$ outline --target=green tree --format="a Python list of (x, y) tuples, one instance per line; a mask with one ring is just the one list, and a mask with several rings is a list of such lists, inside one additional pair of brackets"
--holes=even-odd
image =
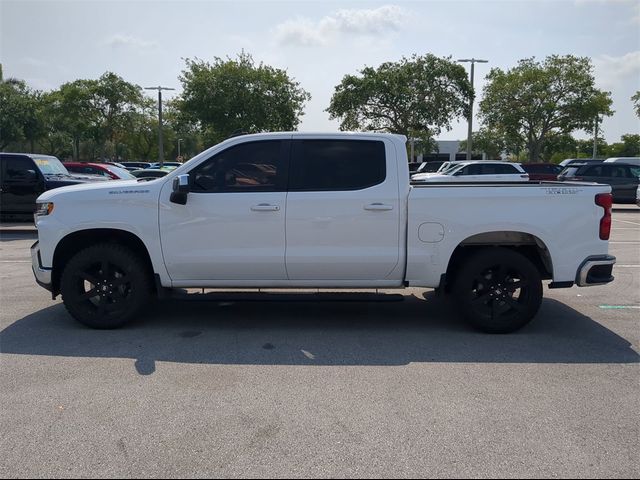
[[(47, 113), (46, 120), (49, 146), (52, 152), (56, 141), (65, 142), (71, 141), (73, 145), (72, 152), (73, 157), (76, 161), (80, 156), (81, 147), (80, 143), (89, 139), (91, 130), (96, 128), (98, 121), (98, 112), (93, 105), (94, 92), (96, 88), (96, 80), (90, 80), (80, 79), (75, 81), (63, 84), (59, 89), (44, 95), (43, 100)], [(57, 145), (55, 150), (59, 149), (66, 150), (67, 145)]]
[(634, 105), (634, 109), (637, 116), (640, 118), (640, 91), (637, 91), (631, 98), (632, 101)]
[(532, 58), (520, 60), (517, 66), (505, 72), (495, 67), (487, 76), (488, 83), (484, 86), (483, 99), (480, 103), (480, 116), (486, 127), (502, 131), (513, 138), (517, 138), (528, 151), (528, 157), (530, 161), (540, 160), (546, 142), (553, 136), (571, 133), (576, 130), (591, 131), (596, 115), (612, 115), (610, 93), (596, 89), (593, 73), (593, 67), (589, 58), (583, 57), (553, 55), (538, 63)]
[(387, 131), (422, 140), (428, 146), (443, 129), (450, 130), (451, 124), (456, 118), (468, 115), (468, 106), (472, 90), (464, 67), (453, 62), (448, 58), (440, 58), (430, 54), (419, 56), (414, 54), (411, 58), (403, 58), (397, 62), (385, 62), (377, 68), (366, 67), (360, 71), (358, 75), (346, 75), (336, 87), (327, 111), (332, 119), (340, 119), (340, 130), (348, 130)]
[(36, 105), (35, 97), (37, 93), (31, 90), (23, 80), (9, 78), (0, 82), (0, 150), (4, 150), (9, 144), (22, 141), (26, 138), (26, 134), (34, 131), (29, 128), (34, 126), (36, 115), (35, 109)]
[(617, 142), (610, 145), (606, 152), (607, 157), (635, 157), (640, 156), (640, 134), (627, 134), (621, 136), (621, 142)]
[(95, 140), (102, 146), (101, 150), (104, 152), (105, 142), (109, 142), (110, 149), (114, 152), (117, 148), (117, 142), (124, 137), (125, 133), (132, 125), (134, 115), (143, 105), (144, 98), (141, 87), (128, 82), (112, 72), (105, 72), (92, 86), (92, 107), (97, 112), (96, 121), (93, 131)]
[[(481, 130), (472, 133), (472, 137), (473, 153), (479, 154), (481, 153), (485, 153), (489, 159), (500, 159), (502, 152), (508, 151), (507, 146), (508, 142), (506, 140), (500, 133), (483, 128), (479, 129)], [(459, 149), (460, 152), (466, 152), (467, 146), (467, 139), (465, 139), (460, 142)]]
[(185, 59), (186, 65), (179, 78), (184, 89), (179, 104), (181, 112), (210, 136), (211, 140), (219, 141), (237, 131), (251, 132), (293, 130), (299, 125), (305, 102), (310, 99), (310, 95), (284, 71), (261, 63), (256, 65), (251, 55), (243, 52), (235, 59), (227, 58), (227, 60), (215, 57), (213, 64), (197, 59)]

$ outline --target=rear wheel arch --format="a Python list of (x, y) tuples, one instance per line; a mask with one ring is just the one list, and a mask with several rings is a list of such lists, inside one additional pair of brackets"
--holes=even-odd
[(460, 242), (451, 255), (444, 278), (440, 286), (448, 293), (455, 281), (456, 276), (466, 259), (475, 254), (480, 250), (500, 247), (510, 249), (526, 257), (537, 269), (542, 279), (553, 279), (553, 266), (550, 252), (546, 244), (538, 237), (532, 234), (518, 231), (494, 231), (473, 235)]

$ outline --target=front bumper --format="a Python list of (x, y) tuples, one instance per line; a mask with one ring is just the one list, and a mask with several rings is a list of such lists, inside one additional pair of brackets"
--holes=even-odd
[(31, 247), (32, 269), (37, 283), (48, 291), (52, 292), (52, 269), (47, 267), (43, 267), (40, 255), (39, 241), (36, 241)]
[(616, 261), (616, 257), (609, 255), (598, 255), (586, 258), (578, 270), (576, 277), (576, 284), (579, 286), (588, 286), (603, 285), (612, 282), (614, 279), (612, 272), (613, 266)]

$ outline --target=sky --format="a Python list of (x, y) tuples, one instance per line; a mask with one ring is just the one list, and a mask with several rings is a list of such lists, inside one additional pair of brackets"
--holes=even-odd
[[(640, 89), (640, 0), (483, 0), (415, 1), (230, 1), (126, 1), (104, 0), (66, 1), (0, 0), (0, 55), (4, 76), (23, 79), (33, 88), (47, 91), (79, 78), (97, 78), (106, 71), (114, 72), (128, 81), (144, 87), (161, 85), (176, 88), (175, 92), (164, 92), (165, 99), (180, 92), (179, 75), (185, 67), (185, 57), (211, 61), (216, 57), (234, 57), (243, 50), (256, 60), (284, 70), (311, 95), (299, 131), (337, 131), (340, 123), (325, 112), (335, 87), (346, 74), (357, 74), (360, 69), (426, 52), (442, 57), (488, 59), (487, 64), (476, 64), (474, 85), (479, 98), (490, 68), (510, 69), (521, 59), (532, 57), (541, 60), (552, 54), (586, 56), (592, 59), (597, 87), (612, 93), (614, 115), (605, 119), (602, 126), (606, 142), (616, 142), (625, 133), (640, 133), (640, 125), (629, 98)], [(441, 134), (439, 140), (466, 139), (467, 123), (463, 119)], [(588, 138), (590, 133), (576, 132), (577, 138)]]

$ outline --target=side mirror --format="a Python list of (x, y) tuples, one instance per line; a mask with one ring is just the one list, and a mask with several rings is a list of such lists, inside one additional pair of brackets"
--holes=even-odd
[(170, 201), (177, 204), (184, 205), (187, 203), (187, 197), (190, 190), (190, 178), (188, 174), (183, 174), (177, 176), (173, 181), (172, 190), (173, 190), (170, 197)]
[(38, 177), (36, 171), (30, 169), (25, 172), (25, 180), (32, 182), (32, 181), (36, 181)]

